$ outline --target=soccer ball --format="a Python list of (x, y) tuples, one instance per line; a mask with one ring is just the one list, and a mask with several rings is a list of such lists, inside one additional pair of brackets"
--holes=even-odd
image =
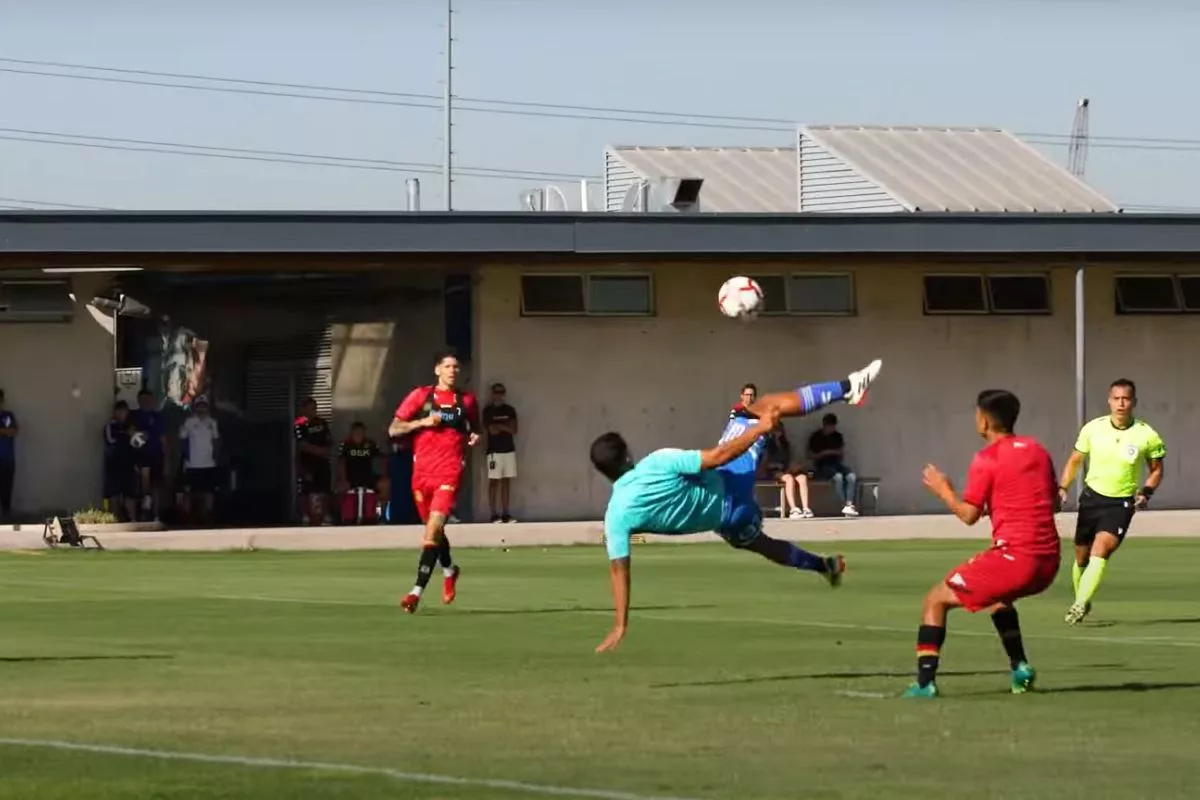
[(136, 449), (141, 449), (147, 444), (147, 435), (141, 431), (137, 431), (131, 435), (130, 440), (131, 446)]
[(749, 319), (757, 316), (761, 308), (764, 297), (763, 292), (758, 283), (749, 277), (737, 276), (729, 279), (720, 287), (718, 298), (718, 305), (721, 312), (728, 317), (735, 318)]

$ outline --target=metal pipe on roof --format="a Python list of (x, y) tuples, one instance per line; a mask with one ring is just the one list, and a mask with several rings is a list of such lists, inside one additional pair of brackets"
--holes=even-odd
[(447, 0), (445, 26), (445, 53), (443, 141), (444, 148), (443, 158), (444, 206), (446, 211), (453, 210), (452, 192), (453, 188), (453, 152), (452, 139), (453, 117), (453, 86), (452, 82), (453, 66), (453, 0)]
[(580, 208), (581, 212), (589, 212), (589, 181), (586, 179), (580, 179)]
[(420, 193), (420, 182), (418, 178), (409, 178), (406, 182), (407, 204), (407, 210), (413, 212), (421, 210)]

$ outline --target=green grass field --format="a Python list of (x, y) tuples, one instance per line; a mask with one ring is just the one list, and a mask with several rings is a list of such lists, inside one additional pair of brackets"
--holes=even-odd
[[(1040, 671), (1040, 692), (1018, 698), (1008, 694), (1007, 666), (988, 619), (959, 613), (952, 621), (936, 703), (893, 698), (910, 681), (921, 594), (972, 548), (972, 543), (850, 543), (845, 549), (850, 567), (844, 588), (832, 592), (823, 582), (714, 545), (635, 547), (633, 623), (622, 649), (604, 657), (591, 652), (610, 624), (605, 555), (599, 547), (456, 552), (465, 567), (458, 604), (443, 609), (437, 590), (416, 617), (399, 614), (395, 601), (413, 578), (413, 552), (311, 554), (159, 554), (64, 552), (0, 555), (0, 798), (392, 798), (476, 800), (546, 796), (612, 798), (864, 798), (1196, 798), (1200, 731), (1200, 601), (1196, 563), (1200, 542), (1134, 539), (1113, 562), (1090, 624), (1074, 630), (1060, 622), (1069, 601), (1070, 571), (1063, 569), (1054, 588), (1020, 608), (1030, 657)], [(422, 783), (417, 773), (463, 780)], [(68, 751), (61, 742), (98, 747)]]

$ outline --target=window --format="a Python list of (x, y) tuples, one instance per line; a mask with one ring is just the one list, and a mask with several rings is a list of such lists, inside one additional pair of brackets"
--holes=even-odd
[(1034, 275), (987, 276), (986, 280), (988, 288), (991, 312), (999, 314), (1049, 314), (1052, 310), (1048, 275)]
[(924, 280), (924, 309), (926, 314), (988, 314), (987, 299), (985, 295), (983, 277), (979, 275), (925, 275)]
[(1183, 302), (1184, 311), (1191, 313), (1200, 313), (1200, 275), (1187, 275), (1179, 277), (1180, 294)]
[(650, 275), (591, 275), (588, 279), (588, 313), (600, 315), (634, 315), (647, 316), (652, 314), (652, 291)]
[(66, 321), (72, 318), (74, 311), (74, 302), (70, 296), (71, 286), (69, 281), (40, 279), (17, 279), (0, 281), (0, 321)]
[(779, 275), (750, 275), (762, 288), (764, 296), (762, 315), (852, 315), (855, 310), (854, 286), (851, 274), (800, 273), (787, 276)]
[(795, 274), (790, 277), (788, 284), (788, 308), (791, 313), (813, 315), (852, 315), (855, 309), (853, 281), (849, 274)]
[(781, 275), (759, 275), (755, 276), (748, 276), (758, 283), (763, 292), (763, 305), (760, 314), (771, 315), (782, 315), (788, 313), (787, 292), (787, 280)]
[(1126, 314), (1177, 313), (1181, 311), (1180, 293), (1174, 276), (1166, 275), (1139, 275), (1137, 276), (1117, 276), (1115, 283), (1115, 292), (1116, 314)]
[(584, 280), (582, 275), (524, 275), (521, 279), (521, 291), (522, 313), (528, 315), (565, 314), (585, 314)]
[(527, 316), (578, 316), (585, 315), (608, 316), (648, 316), (653, 314), (652, 278), (646, 274), (606, 274), (528, 274), (521, 277), (521, 313)]

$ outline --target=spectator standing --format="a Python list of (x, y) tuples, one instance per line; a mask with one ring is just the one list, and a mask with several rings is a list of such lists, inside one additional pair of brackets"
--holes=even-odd
[(739, 401), (732, 406), (730, 418), (737, 416), (754, 416), (747, 413), (746, 410), (757, 398), (757, 389), (755, 384), (751, 383), (745, 383), (741, 390)]
[[(516, 409), (506, 402), (506, 387), (501, 383), (495, 383), (491, 388), (491, 396), (488, 404), (483, 411), (483, 424), (487, 432), (488, 499), (492, 522), (510, 523), (515, 521), (510, 514), (510, 500), (511, 482), (517, 475), (515, 447), (515, 436), (518, 432), (518, 419)], [(497, 515), (497, 495), (499, 495), (501, 513)]]
[(137, 408), (130, 412), (129, 418), (133, 425), (144, 437), (144, 443), (135, 449), (135, 460), (138, 473), (142, 516), (157, 519), (160, 500), (159, 493), (165, 470), (165, 455), (167, 451), (167, 440), (162, 415), (156, 408), (154, 393), (147, 389), (142, 389), (137, 396)]
[(131, 440), (134, 429), (129, 419), (129, 406), (123, 399), (114, 403), (111, 416), (104, 429), (105, 446), (104, 461), (104, 497), (111, 512), (123, 521), (134, 521), (137, 517), (137, 505), (138, 487), (136, 459)]
[(838, 418), (834, 413), (827, 413), (822, 419), (822, 426), (811, 435), (808, 444), (809, 455), (813, 459), (815, 477), (819, 480), (829, 480), (843, 504), (842, 514), (847, 517), (860, 516), (856, 506), (857, 475), (845, 462), (845, 444), (843, 435), (837, 430)]
[(19, 428), (16, 416), (6, 407), (4, 391), (0, 389), (0, 520), (10, 520), (12, 513), (12, 504), (16, 465), (16, 438), (19, 432)]
[(206, 396), (201, 395), (195, 399), (192, 408), (193, 412), (184, 422), (179, 431), (179, 436), (184, 448), (183, 464), (186, 514), (191, 516), (195, 509), (195, 499), (200, 498), (200, 519), (207, 523), (212, 523), (216, 491), (219, 485), (218, 450), (220, 443), (220, 435), (217, 422), (211, 415), (209, 403)]
[[(787, 514), (790, 519), (809, 519), (814, 517), (809, 501), (809, 491), (808, 476), (801, 465), (792, 460), (792, 447), (782, 424), (770, 432), (766, 445), (765, 456), (762, 462), (762, 475), (766, 478), (777, 481), (783, 488)], [(797, 501), (797, 492), (799, 496), (799, 505)]]
[(298, 493), (301, 498), (305, 524), (320, 525), (325, 521), (325, 502), (332, 490), (332, 477), (330, 463), (332, 440), (329, 423), (317, 414), (318, 408), (315, 399), (310, 397), (304, 400), (294, 426), (294, 433), (297, 443), (297, 471)]

